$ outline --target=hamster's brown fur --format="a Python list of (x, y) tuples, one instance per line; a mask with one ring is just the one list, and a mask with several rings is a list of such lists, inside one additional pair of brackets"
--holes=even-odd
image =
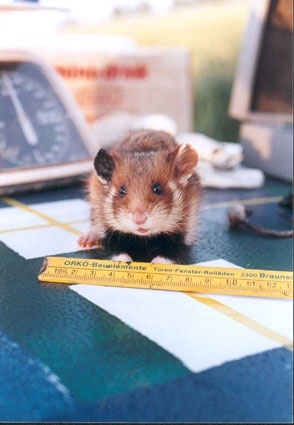
[[(100, 149), (94, 161), (95, 171), (88, 180), (88, 192), (91, 205), (91, 232), (79, 239), (80, 246), (90, 248), (100, 243), (106, 247), (110, 236), (119, 235), (119, 239), (114, 239), (117, 246), (123, 238), (132, 235), (134, 239), (128, 239), (129, 244), (143, 245), (153, 240), (152, 248), (156, 246), (156, 238), (160, 237), (160, 247), (164, 244), (162, 239), (163, 235), (167, 237), (166, 242), (175, 241), (175, 251), (179, 243), (188, 248), (196, 241), (198, 211), (201, 194), (201, 190), (198, 178), (194, 171), (198, 158), (196, 151), (187, 144), (177, 145), (172, 136), (162, 131), (144, 130), (139, 130), (133, 132), (121, 142), (108, 151)], [(163, 248), (153, 249), (155, 257), (150, 259), (156, 262), (171, 262), (177, 260), (177, 255)], [(125, 255), (113, 258), (132, 260), (134, 255), (131, 256), (125, 242), (122, 246)], [(119, 245), (116, 251), (120, 254)], [(180, 237), (174, 239), (175, 234)]]

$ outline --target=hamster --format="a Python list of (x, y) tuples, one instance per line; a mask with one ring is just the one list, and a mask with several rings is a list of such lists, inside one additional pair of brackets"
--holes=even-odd
[(95, 172), (90, 176), (87, 183), (89, 200), (91, 205), (91, 228), (89, 233), (79, 238), (79, 246), (85, 248), (92, 248), (100, 244), (112, 253), (112, 259), (127, 261), (150, 261), (156, 263), (168, 263), (181, 262), (187, 251), (196, 240), (198, 210), (201, 197), (201, 188), (199, 179), (194, 170), (198, 160), (197, 152), (188, 144), (178, 145), (172, 136), (163, 131), (145, 130), (137, 130), (130, 133), (125, 139), (109, 150), (100, 149), (95, 158), (94, 163)]

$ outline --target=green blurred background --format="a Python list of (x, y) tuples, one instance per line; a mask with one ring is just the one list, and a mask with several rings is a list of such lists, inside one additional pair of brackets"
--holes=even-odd
[(160, 46), (167, 47), (184, 46), (189, 48), (192, 55), (195, 105), (194, 106), (194, 130), (223, 141), (238, 141), (239, 123), (228, 116), (228, 109), (233, 81), (239, 53), (242, 45), (242, 38), (248, 17), (250, 0), (203, 0), (195, 4), (174, 8), (171, 13), (164, 15), (139, 14), (131, 17), (117, 17), (111, 21), (94, 28), (88, 28), (86, 32), (127, 35), (133, 37), (140, 46)]

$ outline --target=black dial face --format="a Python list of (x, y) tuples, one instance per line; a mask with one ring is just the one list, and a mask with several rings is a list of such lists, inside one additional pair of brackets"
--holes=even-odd
[(6, 62), (1, 64), (0, 60), (0, 169), (40, 166), (49, 165), (89, 158), (89, 154), (69, 112), (65, 107), (40, 68), (36, 64), (28, 62)]

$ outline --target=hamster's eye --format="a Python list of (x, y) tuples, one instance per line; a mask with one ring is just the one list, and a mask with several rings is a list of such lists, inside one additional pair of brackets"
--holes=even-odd
[(158, 183), (154, 183), (152, 186), (152, 192), (158, 195), (162, 195), (163, 191), (163, 190), (160, 184)]
[(119, 190), (119, 195), (121, 196), (125, 196), (127, 192), (127, 191), (125, 186), (121, 186)]

